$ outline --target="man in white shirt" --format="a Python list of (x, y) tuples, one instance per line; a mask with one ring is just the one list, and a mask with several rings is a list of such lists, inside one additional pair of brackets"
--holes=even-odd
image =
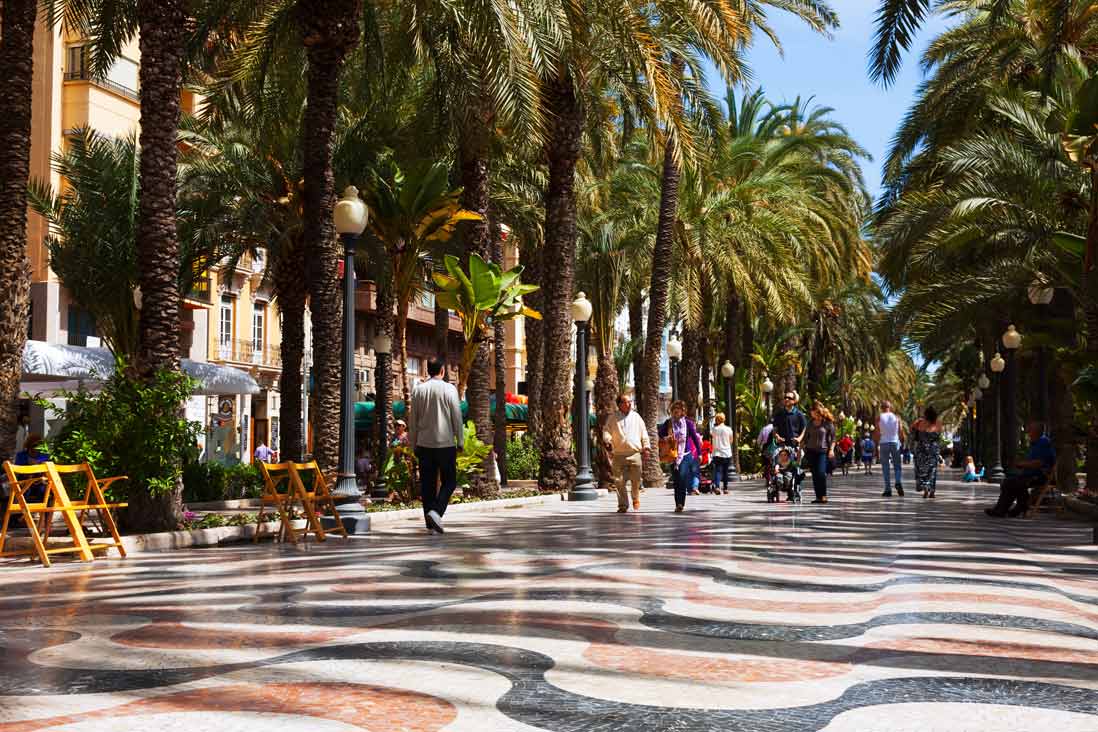
[(618, 501), (618, 513), (628, 512), (628, 497), (626, 493), (626, 482), (631, 484), (633, 510), (639, 510), (643, 459), (651, 451), (648, 431), (641, 416), (632, 410), (631, 398), (623, 394), (617, 400), (618, 412), (608, 420), (603, 433), (603, 439), (612, 455), (612, 470), (616, 478), (616, 489)]
[(723, 493), (727, 495), (730, 478), (730, 471), (733, 455), (732, 451), (733, 431), (726, 423), (725, 413), (718, 412), (714, 417), (715, 425), (712, 431), (712, 437), (714, 472), (714, 491), (719, 487), (723, 489)]
[(903, 442), (903, 428), (899, 418), (892, 410), (890, 401), (883, 401), (881, 407), (881, 412), (878, 419), (875, 437), (878, 447), (884, 480), (884, 488), (883, 497), (890, 497), (892, 493), (892, 480), (894, 471), (897, 494), (901, 497), (905, 496), (902, 485), (902, 465), (900, 447)]
[(419, 463), (422, 505), (428, 530), (433, 533), (443, 534), (442, 518), (457, 484), (456, 460), (458, 451), (463, 450), (464, 434), (459, 396), (455, 386), (443, 380), (444, 362), (436, 357), (428, 362), (428, 380), (416, 385), (412, 393), (408, 429), (409, 443), (413, 448)]

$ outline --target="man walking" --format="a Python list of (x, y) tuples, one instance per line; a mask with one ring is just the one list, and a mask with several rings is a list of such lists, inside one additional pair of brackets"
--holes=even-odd
[(617, 400), (618, 412), (609, 420), (603, 433), (603, 440), (612, 454), (612, 470), (615, 480), (619, 513), (628, 512), (628, 496), (626, 492), (626, 483), (630, 482), (632, 495), (632, 504), (635, 511), (639, 510), (643, 459), (650, 451), (650, 442), (648, 432), (642, 417), (632, 410), (631, 399), (622, 393)]
[(807, 419), (804, 413), (796, 406), (797, 398), (795, 393), (789, 392), (784, 395), (783, 404), (775, 409), (771, 420), (776, 434), (778, 443), (789, 446), (800, 445), (803, 441), (804, 435), (807, 428)]
[(731, 468), (733, 456), (732, 445), (734, 437), (732, 429), (726, 423), (726, 418), (724, 412), (719, 412), (714, 416), (715, 425), (712, 431), (712, 437), (714, 472), (713, 479), (714, 492), (722, 489), (724, 494), (728, 494)]
[(459, 397), (456, 387), (443, 379), (444, 362), (437, 357), (428, 362), (428, 380), (415, 386), (411, 399), (411, 413), (409, 419), (409, 441), (419, 462), (421, 497), (427, 529), (433, 533), (443, 534), (442, 518), (457, 484), (456, 461), (458, 451), (463, 449), (464, 435)]
[(896, 491), (899, 497), (903, 497), (904, 493), (902, 485), (902, 467), (900, 447), (904, 440), (903, 430), (898, 415), (892, 412), (891, 404), (887, 400), (882, 403), (875, 436), (879, 451), (884, 481), (884, 488), (883, 497), (890, 497), (892, 493), (892, 480), (894, 471)]

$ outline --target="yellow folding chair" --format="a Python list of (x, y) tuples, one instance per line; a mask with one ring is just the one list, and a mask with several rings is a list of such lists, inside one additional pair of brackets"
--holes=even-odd
[[(108, 550), (113, 547), (118, 549), (120, 556), (125, 557), (126, 553), (110, 509), (125, 507), (127, 503), (107, 503), (101, 488), (125, 477), (121, 476), (98, 482), (89, 465), (57, 465), (51, 462), (29, 466), (17, 466), (5, 460), (4, 467), (11, 490), (0, 532), (0, 557), (36, 554), (45, 567), (51, 566), (50, 554), (75, 553), (85, 562), (94, 559), (93, 550)], [(14, 514), (21, 514), (33, 541), (33, 550), (4, 551), (11, 519)], [(89, 543), (82, 524), (83, 518), (90, 510), (98, 513), (101, 524), (112, 534), (113, 543)], [(73, 542), (72, 546), (47, 548), (52, 513), (61, 513)], [(60, 475), (82, 473), (86, 480), (85, 494), (82, 500), (71, 500)], [(43, 481), (45, 485), (42, 500), (34, 500), (27, 496), (32, 486)], [(41, 517), (41, 527), (36, 522), (36, 517)]]
[(294, 501), (297, 497), (292, 470), (293, 463), (289, 462), (274, 464), (259, 462), (264, 482), (264, 487), (260, 497), (261, 507), (257, 520), (256, 531), (253, 537), (253, 542), (257, 542), (264, 533), (263, 509), (269, 506), (275, 508), (280, 518), (281, 523), (277, 539), (284, 542), (288, 537), (293, 544), (297, 539), (291, 525)]
[(325, 541), (325, 533), (321, 521), (322, 512), (329, 513), (334, 519), (334, 527), (330, 530), (348, 539), (348, 532), (343, 525), (327, 480), (315, 461), (304, 463), (292, 463), (290, 468), (295, 488), (309, 527), (302, 532), (303, 537), (311, 528), (318, 541)]

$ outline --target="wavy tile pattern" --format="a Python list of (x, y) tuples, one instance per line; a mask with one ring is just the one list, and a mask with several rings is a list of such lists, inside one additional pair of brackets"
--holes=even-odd
[(542, 506), (453, 519), (444, 537), (424, 535), (416, 522), (345, 543), (252, 546), (147, 555), (134, 559), (39, 568), (17, 563), (0, 564), (0, 732), (48, 730), (190, 730), (215, 724), (225, 729), (457, 731), (735, 730), (992, 729), (1052, 727), (1098, 731), (1098, 554), (1088, 526), (1044, 516), (1032, 521), (988, 521), (980, 510), (994, 490), (942, 480), (936, 500), (880, 498), (875, 479), (837, 479), (828, 506), (767, 504), (761, 486), (745, 483), (733, 495), (692, 498), (686, 514), (674, 515), (667, 490), (647, 491), (641, 512), (618, 515), (610, 501)]

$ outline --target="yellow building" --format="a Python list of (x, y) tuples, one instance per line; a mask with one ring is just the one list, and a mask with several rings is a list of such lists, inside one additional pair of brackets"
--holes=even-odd
[[(279, 319), (261, 282), (263, 262), (247, 259), (234, 267), (216, 268), (185, 300), (185, 316), (181, 325), (181, 356), (233, 366), (249, 371), (261, 385), (261, 393), (255, 396), (193, 397), (186, 406), (188, 417), (204, 426), (200, 447), (212, 458), (228, 461), (249, 459), (259, 439), (269, 444), (277, 435), (277, 392), (278, 358), (280, 338)], [(139, 49), (136, 38), (126, 46), (104, 79), (92, 79), (85, 42), (60, 28), (48, 29), (40, 18), (35, 34), (30, 178), (49, 181), (56, 190), (64, 184), (51, 165), (51, 156), (63, 150), (69, 132), (86, 126), (108, 136), (127, 136), (138, 130), (140, 115), (138, 87)], [(43, 219), (31, 211), (28, 223), (28, 254), (32, 269), (30, 338), (48, 343), (88, 347), (100, 346), (93, 320), (72, 301), (50, 268), (44, 241), (48, 227)], [(189, 92), (181, 94), (183, 113), (195, 113), (198, 100)], [(49, 432), (41, 411), (32, 409), (32, 429)]]

